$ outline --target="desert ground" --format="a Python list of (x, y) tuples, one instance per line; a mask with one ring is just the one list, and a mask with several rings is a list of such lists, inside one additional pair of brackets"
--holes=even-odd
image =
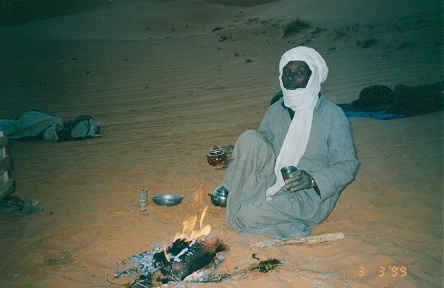
[[(314, 227), (311, 235), (342, 232), (345, 239), (312, 245), (259, 248), (249, 245), (269, 238), (234, 231), (225, 224), (225, 208), (213, 206), (208, 195), (222, 182), (225, 171), (208, 166), (205, 156), (214, 145), (234, 144), (244, 130), (257, 129), (273, 95), (279, 91), (278, 64), (281, 55), (290, 48), (300, 45), (313, 47), (325, 58), (330, 71), (322, 90), (332, 103), (347, 103), (357, 99), (361, 90), (370, 85), (422, 85), (443, 81), (443, 20), (442, 1), (286, 0), (165, 0), (37, 1), (3, 1), (0, 32), (0, 119), (14, 119), (29, 109), (37, 109), (70, 120), (81, 114), (91, 115), (101, 126), (101, 138), (62, 142), (28, 141), (10, 143), (6, 150), (15, 162), (11, 176), (16, 182), (15, 195), (28, 199), (38, 199), (44, 210), (27, 216), (0, 215), (0, 287), (122, 287), (135, 281), (130, 277), (113, 278), (120, 264), (132, 255), (170, 244), (174, 235), (182, 230), (182, 223), (189, 215), (202, 213), (205, 206), (209, 206), (204, 222), (212, 227), (211, 236), (221, 238), (229, 247), (218, 270), (226, 273), (273, 257), (283, 263), (267, 273), (253, 271), (214, 283), (169, 283), (171, 287), (443, 287), (443, 111), (412, 117), (388, 120), (348, 117), (360, 165), (355, 180), (345, 188), (334, 210), (324, 222)], [(136, 191), (145, 187), (149, 194), (179, 193), (186, 196), (178, 206), (157, 206), (150, 200), (144, 213), (138, 208)], [(309, 25), (285, 36), (285, 27), (297, 19)]]

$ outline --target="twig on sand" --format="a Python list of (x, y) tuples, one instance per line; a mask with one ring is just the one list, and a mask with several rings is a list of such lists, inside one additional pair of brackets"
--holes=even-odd
[(341, 231), (336, 233), (330, 233), (312, 236), (310, 236), (303, 238), (290, 238), (276, 239), (260, 242), (254, 243), (249, 246), (264, 247), (278, 246), (291, 245), (303, 245), (320, 243), (335, 240), (339, 240), (344, 238), (344, 235)]

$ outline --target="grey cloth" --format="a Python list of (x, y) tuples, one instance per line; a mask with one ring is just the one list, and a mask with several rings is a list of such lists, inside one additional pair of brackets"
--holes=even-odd
[(8, 195), (0, 201), (0, 214), (17, 215), (21, 216), (39, 212), (44, 211), (37, 199), (30, 199), (20, 198), (17, 196)]
[(22, 138), (41, 137), (45, 140), (55, 142), (59, 139), (57, 134), (63, 127), (63, 122), (61, 118), (57, 117), (44, 113), (37, 111), (31, 110), (22, 114), (20, 118), (13, 120), (4, 119), (0, 119), (0, 131), (3, 131), (6, 136), (10, 139), (18, 140)]
[(93, 118), (87, 115), (81, 115), (74, 119), (68, 122), (64, 122), (61, 118), (42, 112), (34, 110), (31, 110), (24, 113), (17, 119), (12, 120), (4, 119), (0, 119), (0, 130), (10, 139), (16, 140), (29, 139), (42, 139), (46, 141), (56, 142), (71, 139), (84, 139), (94, 137), (100, 137), (100, 125), (95, 122)]
[(287, 192), (284, 186), (271, 200), (266, 201), (265, 193), (266, 189), (275, 183), (274, 165), (291, 122), (291, 118), (281, 99), (269, 107), (263, 119), (258, 131), (250, 130), (243, 133), (237, 141), (233, 151), (233, 161), (228, 167), (222, 184), (229, 192), (226, 214), (227, 223), (231, 228), (248, 233), (260, 234), (276, 238), (295, 237), (306, 237), (311, 231), (310, 226), (321, 222), (329, 215), (336, 203), (341, 192), (346, 185), (353, 180), (358, 163), (355, 154), (347, 118), (339, 107), (330, 102), (321, 95), (314, 111), (311, 131), (306, 151), (297, 166), (299, 170), (304, 170), (314, 178), (320, 191), (320, 196), (312, 189), (301, 190), (294, 193)]

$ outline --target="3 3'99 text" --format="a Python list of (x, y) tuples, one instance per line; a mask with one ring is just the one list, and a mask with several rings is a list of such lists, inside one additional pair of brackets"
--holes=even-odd
[[(380, 266), (379, 269), (379, 277), (389, 276), (394, 277), (403, 277), (407, 276), (407, 267), (405, 266)], [(366, 270), (364, 266), (360, 266), (359, 271), (359, 277), (363, 277), (365, 276), (367, 271)]]

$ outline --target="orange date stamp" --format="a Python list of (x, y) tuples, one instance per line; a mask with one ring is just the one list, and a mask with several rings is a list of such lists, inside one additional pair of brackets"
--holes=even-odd
[[(408, 274), (408, 270), (406, 266), (379, 266), (378, 270), (379, 274), (378, 273), (379, 277), (406, 277)], [(360, 266), (359, 269), (358, 276), (361, 277), (365, 277), (366, 273), (368, 272), (364, 266)], [(374, 271), (373, 269), (372, 272)]]

